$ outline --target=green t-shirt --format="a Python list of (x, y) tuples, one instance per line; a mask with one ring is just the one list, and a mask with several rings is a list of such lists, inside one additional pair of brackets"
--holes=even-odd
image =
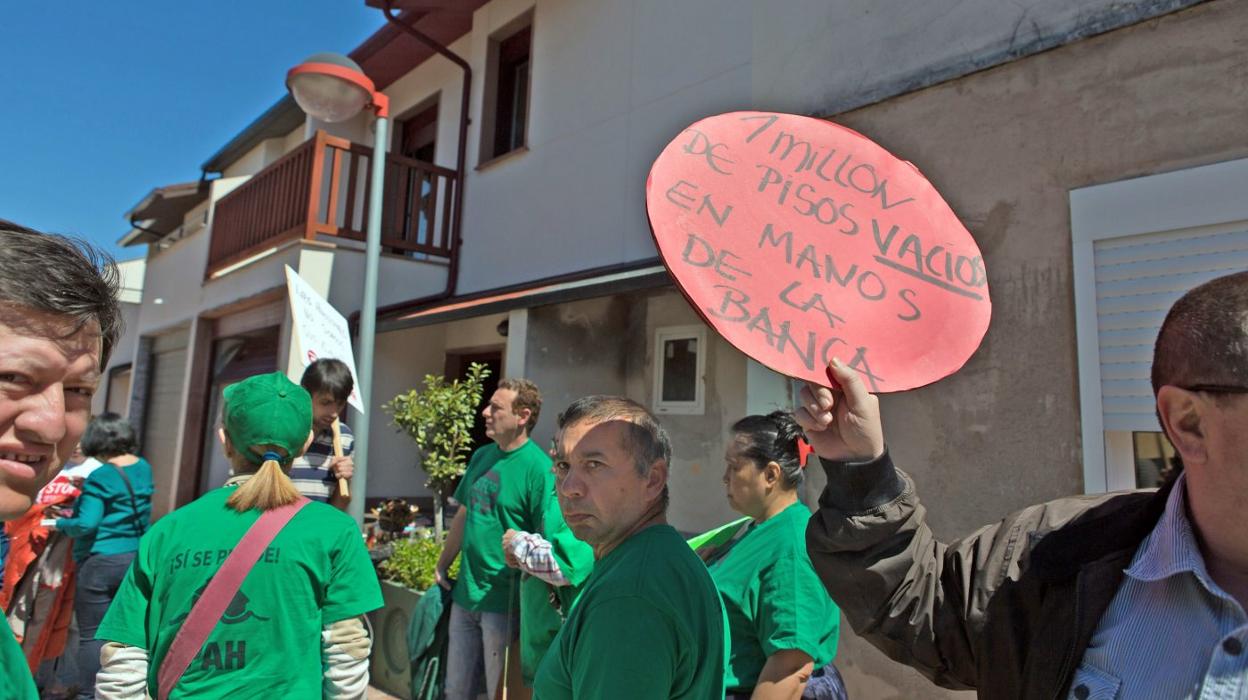
[[(519, 635), (522, 675), (526, 686), (532, 686), (538, 665), (546, 653), (581, 591), (582, 585), (593, 569), (594, 559), (592, 547), (576, 538), (564, 520), (553, 488), (549, 491), (544, 512), (544, 525), (540, 535), (551, 544), (551, 553), (570, 585), (557, 587), (552, 586), (536, 576), (526, 575), (522, 577), (520, 607), (521, 614)], [(560, 608), (556, 609), (550, 596), (554, 591)]]
[(812, 658), (816, 669), (828, 664), (836, 654), (839, 629), (839, 610), (816, 575), (806, 551), (805, 530), (811, 513), (803, 503), (796, 502), (766, 521), (753, 525), (709, 565), (709, 570), (723, 600), (729, 624), (729, 662), (725, 677), (725, 687), (730, 691), (748, 691), (753, 689), (768, 657), (780, 650), (800, 650)]
[(461, 547), (460, 573), (453, 591), (453, 602), (470, 611), (504, 613), (516, 610), (519, 594), (519, 571), (506, 566), (501, 543), (506, 529), (536, 533), (542, 525), (546, 495), (553, 487), (552, 461), (533, 441), (529, 440), (511, 452), (503, 452), (495, 442), (482, 447), (474, 452), (453, 497), (467, 511)]
[(645, 700), (704, 700), (723, 697), (724, 661), (724, 634), (721, 602), (705, 566), (671, 526), (655, 525), (636, 533), (598, 561), (565, 623), (539, 667), (533, 694), (537, 700), (562, 700), (574, 698)]
[[(305, 506), (276, 536), (249, 574), (224, 615), (172, 693), (172, 698), (322, 697), (321, 626), (363, 614), (383, 606), (379, 583), (355, 522), (351, 517), (324, 503), (312, 502)], [(193, 603), (250, 526), (259, 518), (260, 510), (238, 513), (224, 504), (234, 486), (214, 490), (157, 521), (142, 540), (139, 551), (95, 637), (145, 649), (149, 655), (148, 691), (155, 694), (159, 666)]]
[(0, 700), (38, 700), (39, 696), (36, 686), (25, 657), (13, 634), (8, 622), (0, 614)]

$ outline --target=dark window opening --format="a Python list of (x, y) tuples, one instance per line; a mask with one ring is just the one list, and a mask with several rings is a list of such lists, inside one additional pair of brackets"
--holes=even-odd
[(498, 42), (496, 73), (496, 87), (494, 98), (493, 146), (489, 157), (495, 158), (511, 152), (525, 145), (526, 138), (531, 48), (531, 27), (526, 26), (505, 39)]

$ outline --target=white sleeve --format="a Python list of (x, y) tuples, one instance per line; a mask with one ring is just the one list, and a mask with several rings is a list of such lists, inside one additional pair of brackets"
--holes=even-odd
[(100, 650), (101, 667), (96, 677), (95, 697), (99, 700), (141, 700), (152, 697), (147, 692), (147, 679), (149, 662), (146, 650), (109, 641)]
[(322, 630), (323, 698), (357, 700), (366, 698), (369, 681), (369, 656), (371, 648), (371, 640), (360, 616), (326, 625)]
[(519, 532), (511, 541), (512, 554), (518, 561), (521, 570), (556, 587), (566, 586), (570, 584), (553, 555), (551, 543), (536, 533)]

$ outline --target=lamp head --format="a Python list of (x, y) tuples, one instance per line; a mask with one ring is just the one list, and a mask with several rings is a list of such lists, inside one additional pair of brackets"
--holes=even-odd
[(287, 73), (286, 86), (296, 102), (304, 112), (323, 122), (336, 123), (350, 119), (375, 101), (374, 85), (357, 63), (344, 55), (332, 53), (318, 53), (310, 57)]

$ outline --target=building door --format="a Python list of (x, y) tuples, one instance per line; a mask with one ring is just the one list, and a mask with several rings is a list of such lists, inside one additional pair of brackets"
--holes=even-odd
[(197, 496), (224, 484), (229, 475), (230, 466), (216, 432), (221, 424), (223, 390), (228, 386), (249, 376), (277, 371), (280, 327), (274, 326), (237, 335), (216, 339), (213, 344), (212, 365), (210, 377), (211, 385), (208, 395), (208, 407), (204, 424), (203, 452), (200, 463)]
[(152, 346), (149, 393), (144, 413), (141, 452), (152, 466), (156, 492), (152, 502), (154, 518), (174, 508), (174, 475), (179, 465), (177, 450), (184, 397), (183, 387), (187, 364), (189, 333), (186, 329), (155, 337)]
[[(408, 167), (400, 168), (397, 222), (399, 237), (406, 241), (430, 244), (436, 210), (436, 184), (431, 173)], [(401, 122), (398, 130), (399, 136), (398, 152), (405, 158), (432, 164), (435, 159), (438, 106), (436, 102)], [(396, 249), (395, 253), (406, 253)]]
[(466, 378), (470, 365), (475, 362), (486, 364), (490, 372), (484, 383), (482, 398), (476, 409), (476, 416), (472, 434), (474, 450), (486, 444), (490, 441), (486, 435), (481, 412), (488, 403), (491, 396), (497, 390), (502, 366), (502, 350), (447, 353), (445, 375), (448, 380)]

